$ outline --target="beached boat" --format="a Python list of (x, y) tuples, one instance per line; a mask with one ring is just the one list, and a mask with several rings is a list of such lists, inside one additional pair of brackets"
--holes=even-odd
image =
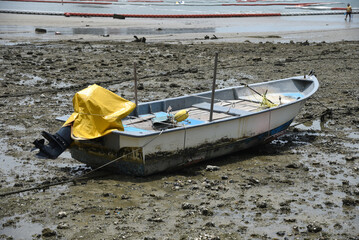
[[(125, 131), (115, 131), (102, 137), (89, 140), (74, 140), (69, 149), (73, 158), (94, 168), (103, 166), (110, 171), (140, 176), (144, 176), (163, 171), (196, 163), (200, 161), (217, 157), (235, 152), (270, 141), (282, 134), (290, 125), (308, 98), (316, 92), (319, 86), (317, 78), (313, 75), (306, 75), (255, 84), (239, 86), (185, 96), (138, 104), (137, 109), (122, 120)], [(64, 116), (57, 119), (65, 121), (69, 116)], [(179, 120), (174, 118), (183, 118)]]

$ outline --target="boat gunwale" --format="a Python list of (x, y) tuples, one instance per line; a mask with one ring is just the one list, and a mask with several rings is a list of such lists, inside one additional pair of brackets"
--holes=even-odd
[[(264, 82), (256, 83), (247, 85), (251, 87), (255, 87), (280, 82), (295, 80), (303, 81), (312, 82), (313, 86), (312, 90), (302, 97), (292, 102), (286, 103), (273, 108), (264, 109), (260, 111), (256, 112), (249, 112), (249, 114), (243, 115), (234, 115), (219, 119), (211, 121), (212, 122), (206, 121), (198, 125), (181, 126), (174, 128), (168, 129), (161, 131), (150, 131), (146, 130), (140, 131), (122, 131), (116, 130), (109, 134), (113, 134), (136, 138), (142, 138), (159, 135), (160, 134), (183, 130), (210, 125), (223, 122), (236, 120), (242, 118), (250, 117), (258, 114), (262, 114), (271, 111), (284, 108), (289, 106), (306, 100), (312, 96), (319, 88), (319, 83), (317, 78), (313, 75), (309, 76), (305, 75), (306, 76), (300, 75), (302, 76), (295, 76), (287, 78), (275, 80), (271, 80)], [(196, 93), (188, 95), (170, 98), (142, 103), (138, 104), (138, 106), (144, 105), (148, 105), (153, 103), (160, 102), (166, 100), (173, 100), (195, 96), (209, 94), (212, 92), (210, 90), (205, 92)], [(218, 89), (215, 92), (224, 91), (243, 87), (244, 89), (246, 86), (234, 86), (226, 88)], [(64, 122), (67, 120), (66, 116), (62, 116), (55, 119)]]
[[(143, 132), (139, 131), (134, 132), (124, 131), (120, 131), (116, 130), (111, 133), (112, 134), (124, 135), (125, 136), (137, 138), (141, 138), (158, 135), (161, 133), (166, 133), (199, 127), (235, 120), (242, 118), (250, 117), (256, 115), (283, 108), (304, 101), (309, 98), (318, 90), (319, 86), (319, 82), (315, 76), (305, 76), (308, 78), (304, 78), (303, 76), (292, 77), (283, 79), (275, 80), (264, 82), (252, 84), (249, 87), (265, 85), (269, 83), (273, 83), (283, 81), (293, 80), (308, 81), (313, 83), (313, 89), (303, 97), (292, 102), (283, 104), (278, 106), (274, 108), (270, 108), (257, 112), (251, 112), (245, 115), (235, 115), (220, 119), (211, 121), (211, 122), (207, 121), (197, 125), (181, 126), (174, 128), (168, 129), (161, 131), (152, 131), (144, 130)], [(166, 100), (173, 100), (181, 98), (194, 96), (206, 94), (211, 93), (211, 90), (206, 92), (196, 93), (194, 94), (172, 98), (142, 103), (138, 105), (147, 105), (152, 103), (159, 102)], [(215, 90), (217, 91), (222, 91), (239, 88), (241, 86), (236, 86), (220, 89)]]

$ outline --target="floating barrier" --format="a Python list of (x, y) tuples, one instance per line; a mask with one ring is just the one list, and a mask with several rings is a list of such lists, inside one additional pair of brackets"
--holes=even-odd
[(67, 17), (73, 16), (88, 17), (111, 17), (113, 18), (115, 14), (104, 14), (88, 13), (65, 13), (63, 14)]
[(94, 4), (98, 5), (98, 4), (102, 5), (106, 5), (113, 4), (112, 2), (105, 2), (100, 0), (90, 1), (63, 1), (59, 0), (55, 1), (47, 0), (7, 0), (7, 1), (24, 2), (30, 2), (47, 3), (54, 3), (71, 4)]
[[(260, 14), (190, 14), (172, 15), (160, 14), (156, 15), (150, 14), (118, 14), (126, 18), (220, 18), (241, 17), (260, 17), (277, 16), (281, 16), (281, 14), (279, 13), (264, 13)], [(92, 17), (114, 17), (115, 14), (104, 14), (84, 13), (65, 13), (64, 15), (67, 17), (73, 16)]]
[[(281, 16), (299, 16), (316, 15), (342, 15), (346, 12), (344, 11), (318, 11), (314, 12), (297, 12), (285, 13), (281, 13)], [(359, 11), (353, 11), (352, 14), (359, 14)]]
[[(28, 11), (6, 10), (0, 9), (0, 13), (24, 14), (41, 15), (53, 15), (71, 17), (71, 16), (82, 17), (108, 17), (121, 19), (130, 18), (228, 18), (251, 17), (261, 17), (284, 16), (295, 16), (318, 15), (343, 15), (346, 11), (326, 11), (304, 12), (278, 13), (262, 13), (258, 14), (254, 13), (244, 14), (181, 14), (175, 15), (161, 14), (157, 15), (147, 14), (108, 14), (86, 13), (54, 12)], [(359, 14), (358, 10), (352, 12), (352, 14)]]
[[(167, 15), (163, 15), (141, 14), (104, 14), (82, 13), (65, 13), (64, 15), (67, 17), (73, 16), (88, 17), (113, 17), (116, 15), (122, 16), (125, 18), (225, 18), (248, 17), (260, 17), (283, 16), (295, 16), (318, 15), (332, 15), (339, 14), (341, 15), (345, 13), (342, 11), (324, 11), (322, 12), (303, 12), (281, 13), (273, 13), (251, 14), (253, 13), (247, 14), (195, 14)], [(353, 11), (352, 14), (358, 14), (359, 11)]]
[(257, 4), (249, 3), (229, 3), (227, 4), (220, 4), (223, 6), (308, 6), (316, 4), (317, 3), (255, 3)]
[(4, 13), (17, 14), (21, 14), (38, 15), (49, 15), (64, 16), (64, 12), (50, 12), (34, 11), (24, 11), (12, 10), (0, 9), (0, 13)]
[[(248, 2), (257, 2), (256, 0), (248, 1), (238, 0), (236, 1), (241, 3), (239, 4), (225, 4), (227, 5), (236, 6), (234, 5), (241, 6), (264, 6), (281, 5), (289, 5), (302, 6), (306, 6), (317, 5), (315, 6), (322, 5), (335, 4), (339, 4), (342, 2), (317, 2), (299, 3), (287, 3), (289, 2), (283, 3), (247, 3)], [(258, 2), (260, 2), (259, 0)]]

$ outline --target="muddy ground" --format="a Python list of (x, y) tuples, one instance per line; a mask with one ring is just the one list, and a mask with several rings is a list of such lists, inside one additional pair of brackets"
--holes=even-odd
[[(304, 74), (314, 69), (321, 85), (314, 98), (309, 100), (295, 122), (307, 121), (288, 130), (287, 134), (269, 144), (193, 166), (179, 171), (159, 174), (144, 178), (97, 173), (90, 179), (51, 187), (45, 190), (37, 190), (0, 197), (0, 239), (230, 239), (359, 239), (359, 118), (359, 42), (315, 43), (217, 43), (211, 40), (196, 44), (179, 44), (142, 43), (107, 41), (96, 42), (67, 40), (54, 42), (31, 42), (0, 46), (0, 109), (1, 113), (0, 162), (0, 193), (33, 187), (39, 184), (67, 180), (86, 173), (88, 169), (71, 158), (69, 153), (65, 153), (55, 160), (38, 160), (31, 151), (33, 141), (40, 136), (41, 131), (57, 132), (61, 124), (54, 119), (59, 116), (72, 113), (72, 97), (77, 91), (95, 83), (107, 88), (128, 99), (133, 101), (133, 64), (137, 62), (137, 75), (140, 82), (139, 98), (142, 102), (208, 90), (211, 88), (215, 52), (219, 53), (217, 80), (218, 89), (240, 83), (252, 83)], [(208, 165), (217, 166), (213, 171), (206, 170)]]

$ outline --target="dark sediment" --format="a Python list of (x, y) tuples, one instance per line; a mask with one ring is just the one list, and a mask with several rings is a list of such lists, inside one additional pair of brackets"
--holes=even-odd
[(30, 151), (34, 140), (40, 136), (41, 131), (56, 132), (61, 124), (55, 121), (56, 117), (72, 113), (72, 96), (79, 90), (95, 83), (111, 90), (125, 98), (133, 100), (133, 62), (137, 63), (137, 76), (141, 84), (139, 95), (140, 102), (210, 90), (212, 81), (214, 53), (219, 52), (217, 82), (218, 88), (236, 85), (240, 82), (251, 83), (305, 74), (314, 69), (321, 85), (315, 97), (309, 100), (296, 121), (308, 121), (304, 124), (290, 129), (287, 134), (269, 144), (201, 164), (175, 172), (159, 174), (144, 178), (106, 174), (87, 181), (53, 187), (44, 191), (33, 191), (0, 198), (0, 237), (31, 238), (20, 233), (24, 228), (30, 236), (52, 239), (265, 239), (271, 238), (328, 239), (357, 239), (359, 232), (358, 202), (359, 198), (358, 162), (359, 114), (359, 42), (318, 43), (249, 43), (191, 44), (187, 45), (110, 42), (60, 41), (0, 46), (0, 92), (2, 165), (0, 169), (0, 193), (34, 186), (39, 183), (63, 181), (89, 171), (66, 154), (55, 160), (38, 160)]

